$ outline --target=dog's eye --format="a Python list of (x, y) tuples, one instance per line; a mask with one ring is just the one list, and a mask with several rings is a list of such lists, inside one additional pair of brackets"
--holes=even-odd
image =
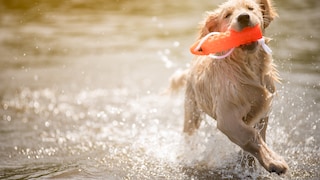
[(226, 14), (224, 18), (228, 18), (233, 14), (231, 13), (230, 12)]
[(254, 9), (253, 7), (248, 6), (247, 9), (251, 11), (255, 10)]

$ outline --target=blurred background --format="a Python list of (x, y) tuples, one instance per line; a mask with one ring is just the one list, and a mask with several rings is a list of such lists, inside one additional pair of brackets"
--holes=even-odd
[(266, 36), (274, 38), (270, 45), (282, 79), (282, 84), (277, 84), (278, 94), (275, 98), (268, 131), (267, 142), (273, 149), (284, 157), (289, 164), (290, 170), (286, 175), (280, 177), (267, 172), (259, 166), (254, 172), (250, 172), (239, 164), (239, 149), (218, 131), (213, 120), (206, 116), (199, 132), (192, 137), (189, 143), (185, 142), (181, 132), (183, 123), (183, 94), (175, 96), (165, 96), (160, 94), (168, 85), (168, 78), (178, 69), (184, 69), (193, 58), (188, 49), (195, 40), (198, 24), (203, 18), (204, 12), (215, 9), (224, 0), (206, 1), (178, 0), (174, 1), (164, 0), (93, 0), (89, 1), (81, 0), (0, 0), (0, 179), (60, 178), (67, 179), (246, 179), (320, 179), (320, 172), (320, 93), (320, 35), (320, 0), (283, 0), (274, 2), (280, 17), (275, 20), (266, 31)]

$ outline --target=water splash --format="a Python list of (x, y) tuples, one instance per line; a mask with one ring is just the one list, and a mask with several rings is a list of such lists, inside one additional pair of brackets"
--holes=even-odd
[[(3, 157), (7, 169), (3, 169), (9, 176), (11, 169), (9, 165), (18, 161), (25, 166), (29, 166), (40, 161), (45, 164), (59, 164), (65, 168), (59, 172), (51, 172), (44, 176), (68, 177), (68, 173), (85, 177), (92, 177), (97, 174), (111, 173), (112, 177), (143, 178), (150, 177), (171, 179), (169, 178), (183, 179), (190, 177), (197, 179), (204, 177), (237, 178), (250, 178), (272, 177), (263, 169), (259, 168), (254, 173), (247, 170), (239, 165), (239, 154), (240, 148), (233, 144), (221, 133), (217, 130), (215, 122), (211, 118), (206, 117), (197, 133), (191, 137), (187, 137), (181, 133), (183, 114), (183, 98), (164, 97), (157, 94), (150, 93), (138, 97), (125, 89), (115, 89), (111, 90), (101, 89), (81, 91), (74, 94), (63, 93), (48, 89), (32, 90), (27, 88), (20, 91), (13, 99), (5, 97), (2, 103), (3, 120), (2, 127), (13, 127), (12, 131), (7, 132), (16, 140), (14, 142), (4, 141), (7, 151), (11, 155)], [(277, 124), (272, 123), (268, 142), (281, 152), (292, 154), (297, 154), (296, 150), (290, 149), (285, 151), (281, 148), (277, 148), (288, 142), (283, 128), (272, 128)], [(317, 155), (316, 149), (305, 149), (301, 147), (298, 151), (307, 151)], [(23, 131), (28, 140), (18, 138)], [(313, 138), (308, 138), (308, 144), (313, 143)], [(72, 162), (73, 166), (65, 167)], [(279, 136), (283, 137), (279, 142)]]

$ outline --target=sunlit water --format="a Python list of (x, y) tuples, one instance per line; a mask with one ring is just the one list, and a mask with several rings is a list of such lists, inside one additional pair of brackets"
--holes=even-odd
[(268, 173), (260, 166), (253, 172), (241, 166), (240, 148), (233, 144), (221, 133), (217, 130), (215, 122), (207, 116), (198, 132), (186, 142), (184, 136), (181, 132), (183, 123), (183, 94), (171, 97), (160, 94), (168, 85), (168, 78), (177, 69), (186, 67), (192, 57), (188, 50), (196, 35), (197, 24), (201, 19), (204, 11), (216, 8), (217, 4), (221, 2), (202, 4), (196, 1), (112, 1), (108, 2), (95, 0), (90, 4), (85, 4), (81, 1), (74, 1), (67, 3), (63, 1), (54, 1), (40, 4), (35, 1), (25, 2), (19, 5), (18, 1), (0, 1), (0, 61), (0, 178), (9, 179), (34, 178), (91, 179), (320, 179), (320, 123), (319, 32), (320, 5), (318, 0), (302, 1), (282, 1), (276, 4), (281, 18), (275, 20), (266, 34), (274, 39), (271, 45), (282, 79), (283, 84), (278, 84), (278, 94), (275, 99), (266, 142), (288, 162), (290, 169), (286, 175), (280, 176)]

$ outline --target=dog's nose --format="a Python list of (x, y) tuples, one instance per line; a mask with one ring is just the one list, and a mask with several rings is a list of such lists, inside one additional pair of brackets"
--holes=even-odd
[(249, 25), (250, 19), (250, 18), (249, 14), (245, 13), (240, 14), (237, 18), (237, 20), (243, 27), (244, 25), (244, 27)]

